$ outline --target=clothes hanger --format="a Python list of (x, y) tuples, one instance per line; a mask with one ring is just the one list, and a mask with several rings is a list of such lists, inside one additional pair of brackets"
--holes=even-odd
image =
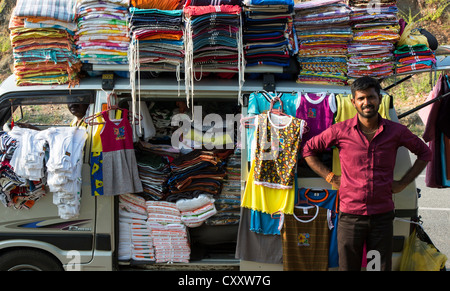
[[(105, 124), (105, 122), (96, 122), (95, 120), (99, 118), (99, 117), (103, 118), (102, 112), (107, 112), (119, 110), (123, 112), (123, 110), (127, 110), (116, 105), (111, 105), (111, 96), (117, 100), (117, 95), (113, 92), (112, 92), (108, 94), (107, 98), (107, 102), (106, 109), (102, 110), (101, 112), (85, 117), (85, 123), (91, 126), (96, 125)], [(132, 116), (131, 112), (128, 112), (128, 119), (130, 120), (134, 119), (135, 123), (136, 124), (140, 124), (139, 123), (143, 118), (144, 117), (140, 114), (136, 114), (135, 116)]]
[[(276, 96), (278, 97), (273, 98), (271, 102), (269, 110), (269, 114), (274, 114), (282, 116), (290, 116), (283, 112), (283, 103), (280, 97)], [(280, 108), (278, 109), (274, 109), (273, 107), (276, 102), (279, 102), (280, 104)]]

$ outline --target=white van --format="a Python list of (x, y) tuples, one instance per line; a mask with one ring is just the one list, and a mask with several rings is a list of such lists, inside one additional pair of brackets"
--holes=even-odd
[[(0, 206), (0, 270), (116, 270), (124, 268), (203, 270), (219, 269), (228, 270), (282, 270), (282, 265), (239, 260), (235, 258), (235, 248), (237, 237), (237, 226), (228, 226), (206, 227), (190, 230), (191, 243), (195, 243), (197, 237), (202, 237), (205, 243), (199, 245), (198, 252), (203, 254), (197, 258), (193, 256), (189, 263), (134, 265), (128, 262), (119, 262), (117, 255), (118, 229), (117, 197), (91, 196), (89, 156), (92, 134), (85, 144), (85, 155), (82, 174), (81, 214), (75, 219), (66, 220), (59, 218), (56, 207), (52, 202), (52, 194), (48, 193), (29, 210), (18, 210)], [(77, 103), (92, 103), (90, 114), (101, 111), (102, 105), (107, 103), (107, 94), (111, 89), (102, 89), (106, 82), (101, 77), (83, 78), (78, 86), (69, 89), (67, 85), (53, 86), (16, 86), (14, 76), (11, 76), (0, 85), (0, 120), (1, 126), (10, 121), (12, 107), (16, 110), (26, 106)], [(195, 82), (194, 101), (200, 104), (227, 104), (231, 106), (217, 106), (224, 108), (236, 107), (245, 117), (247, 110), (247, 97), (250, 93), (265, 89), (266, 81), (256, 80), (247, 80), (241, 89), (244, 97), (243, 105), (238, 102), (239, 86), (237, 81), (222, 79), (206, 79)], [(139, 88), (140, 101), (159, 101), (170, 102), (185, 100), (182, 85), (175, 78), (142, 79)], [(412, 183), (402, 192), (394, 196), (397, 217), (408, 219), (416, 217), (418, 205), (416, 184)], [(277, 81), (273, 84), (277, 92), (286, 92), (301, 91), (314, 93), (327, 92), (338, 94), (350, 94), (350, 87), (301, 85), (291, 81)], [(410, 233), (410, 224), (402, 222), (394, 222), (394, 239), (393, 270), (397, 269), (404, 242)], [(118, 102), (131, 99), (130, 81), (126, 78), (114, 78), (113, 90), (118, 95)], [(404, 147), (398, 151), (395, 176), (400, 177), (411, 165), (408, 152)], [(326, 181), (316, 176), (299, 178), (299, 184), (311, 187), (327, 187)], [(244, 189), (248, 171), (247, 156), (243, 150), (241, 165), (241, 188)], [(397, 120), (395, 109), (391, 107), (389, 112), (392, 120)], [(48, 126), (40, 124), (41, 128)]]

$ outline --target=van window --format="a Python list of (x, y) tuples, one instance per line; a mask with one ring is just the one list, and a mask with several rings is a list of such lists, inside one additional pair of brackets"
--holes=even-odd
[(71, 123), (75, 116), (69, 111), (67, 104), (47, 104), (45, 105), (22, 105), (18, 106), (14, 112), (13, 116), (14, 122), (20, 123), (24, 123), (32, 125), (41, 126), (67, 126)]

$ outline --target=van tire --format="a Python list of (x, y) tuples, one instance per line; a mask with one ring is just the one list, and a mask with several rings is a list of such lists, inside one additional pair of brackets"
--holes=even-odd
[(30, 249), (16, 249), (5, 253), (0, 256), (0, 271), (63, 271), (62, 264), (50, 255), (38, 250)]

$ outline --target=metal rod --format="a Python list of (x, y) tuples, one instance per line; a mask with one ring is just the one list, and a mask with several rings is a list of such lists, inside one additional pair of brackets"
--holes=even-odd
[(428, 101), (398, 116), (398, 119), (400, 119), (425, 107), (448, 96), (450, 96), (450, 92), (448, 92), (444, 94), (435, 98), (435, 99)]
[(399, 81), (392, 84), (381, 90), (385, 91), (390, 89), (394, 87), (411, 78), (414, 75), (411, 75), (407, 76), (399, 80)]

